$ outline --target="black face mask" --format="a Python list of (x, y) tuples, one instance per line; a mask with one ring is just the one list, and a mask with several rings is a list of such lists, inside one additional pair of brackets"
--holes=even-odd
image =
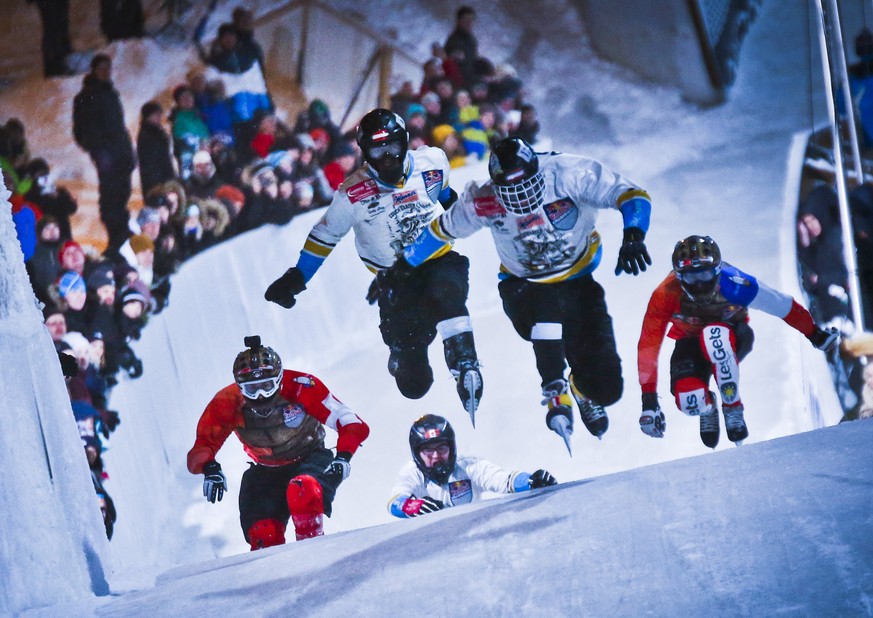
[(406, 149), (400, 141), (393, 141), (386, 143), (372, 146), (365, 151), (367, 161), (376, 172), (379, 178), (383, 181), (389, 184), (397, 184), (402, 180), (404, 173), (404, 169)]

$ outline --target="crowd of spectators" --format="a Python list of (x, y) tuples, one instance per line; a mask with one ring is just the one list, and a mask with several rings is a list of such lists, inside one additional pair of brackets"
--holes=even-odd
[[(23, 123), (13, 117), (0, 126), (0, 162), (6, 186), (12, 191), (13, 217), (35, 294), (44, 307), (45, 324), (58, 351), (69, 366), (68, 388), (110, 538), (116, 514), (103, 483), (108, 477), (101, 458), (110, 434), (121, 421), (118, 413), (107, 408), (109, 393), (122, 374), (133, 380), (143, 374), (143, 364), (131, 348), (150, 317), (161, 312), (169, 301), (171, 277), (184, 261), (222, 241), (265, 224), (286, 224), (299, 213), (327, 205), (344, 179), (363, 163), (353, 130), (343, 133), (323, 100), (313, 99), (291, 125), (273, 105), (263, 78), (263, 52), (253, 37), (251, 12), (240, 7), (233, 12), (233, 23), (222, 24), (211, 47), (201, 50), (204, 63), (173, 89), (173, 108), (166, 111), (156, 99), (142, 103), (135, 145), (125, 126), (121, 97), (112, 81), (112, 59), (106, 54), (96, 54), (73, 106), (73, 138), (91, 158), (97, 172), (100, 214), (110, 240), (103, 252), (73, 239), (70, 217), (78, 208), (72, 193), (56, 185), (47, 161), (30, 156)], [(472, 29), (476, 14), (470, 7), (458, 10), (456, 28), (444, 45), (433, 44), (433, 57), (426, 61), (419, 89), (406, 82), (392, 98), (392, 109), (406, 119), (412, 148), (426, 144), (444, 148), (453, 166), (487, 157), (492, 142), (511, 133), (534, 143), (539, 129), (534, 108), (523, 103), (521, 82), (508, 64), (496, 67), (480, 55)], [(130, 215), (131, 176), (138, 166), (143, 199), (142, 207)]]

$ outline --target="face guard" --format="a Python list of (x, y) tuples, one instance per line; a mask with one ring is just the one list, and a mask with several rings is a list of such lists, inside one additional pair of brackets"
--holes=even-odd
[(529, 214), (542, 205), (545, 192), (545, 183), (542, 173), (537, 171), (533, 176), (513, 185), (493, 185), (499, 202), (508, 211), (517, 215)]
[(684, 292), (693, 300), (698, 301), (707, 301), (713, 298), (718, 288), (720, 268), (714, 267), (675, 273), (678, 280), (679, 280)]

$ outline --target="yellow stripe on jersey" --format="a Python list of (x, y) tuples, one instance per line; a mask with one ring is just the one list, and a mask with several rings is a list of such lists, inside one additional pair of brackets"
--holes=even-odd
[(310, 235), (306, 240), (302, 251), (312, 254), (321, 258), (326, 258), (336, 246), (326, 244), (319, 241)]
[(620, 196), (617, 201), (617, 207), (620, 209), (623, 204), (631, 199), (639, 197), (651, 202), (651, 198), (647, 192), (641, 189), (636, 189), (627, 191)]

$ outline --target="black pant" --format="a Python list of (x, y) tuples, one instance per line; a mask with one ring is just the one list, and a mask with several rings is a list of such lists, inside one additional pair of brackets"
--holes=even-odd
[(98, 151), (91, 154), (97, 171), (99, 186), (99, 208), (101, 220), (106, 228), (108, 236), (108, 250), (112, 252), (118, 250), (130, 236), (129, 225), (130, 214), (127, 205), (132, 191), (131, 182), (132, 165), (123, 158), (117, 158), (105, 151)]
[(607, 308), (603, 289), (590, 274), (552, 284), (534, 283), (522, 278), (511, 277), (500, 282), (499, 290), (505, 312), (520, 336), (531, 342), (531, 330), (536, 323), (558, 323), (562, 325), (562, 341), (534, 341), (534, 350), (537, 357), (537, 366), (544, 384), (561, 377), (565, 366), (564, 357), (569, 364), (575, 385), (585, 395), (601, 405), (611, 405), (621, 397), (623, 386), (621, 362), (616, 350), (612, 321)]
[(72, 50), (69, 32), (69, 0), (36, 0), (36, 4), (39, 10), (42, 22), (42, 52), (45, 77), (66, 75), (68, 71), (65, 60)]
[[(708, 358), (702, 347), (700, 335), (696, 335), (677, 340), (670, 362), (671, 391), (675, 396), (675, 386), (678, 381), (684, 378), (699, 378), (704, 384), (708, 384), (713, 374), (712, 363)], [(751, 352), (754, 341), (754, 333), (750, 326), (744, 322), (734, 325), (729, 325), (734, 334), (735, 340), (735, 351), (738, 363), (742, 360)]]
[(383, 291), (379, 298), (380, 318), (380, 329), (384, 343), (389, 347), (395, 367), (392, 371), (402, 395), (416, 399), (424, 395), (432, 383), (433, 376), (428, 360), (427, 349), (436, 336), (436, 325), (446, 319), (469, 315), (465, 304), (469, 289), (468, 277), (469, 259), (451, 250), (441, 257), (428, 261), (414, 269), (396, 295), (396, 302), (390, 303)]
[(281, 521), (287, 525), (290, 515), (286, 494), (289, 481), (299, 475), (309, 475), (315, 478), (322, 487), (325, 514), (329, 517), (332, 512), (332, 503), (338, 486), (327, 480), (323, 472), (334, 459), (331, 451), (322, 447), (312, 452), (302, 461), (295, 464), (275, 467), (254, 464), (242, 475), (239, 497), (240, 523), (247, 542), (250, 542), (248, 531), (255, 522), (265, 519), (273, 519)]

